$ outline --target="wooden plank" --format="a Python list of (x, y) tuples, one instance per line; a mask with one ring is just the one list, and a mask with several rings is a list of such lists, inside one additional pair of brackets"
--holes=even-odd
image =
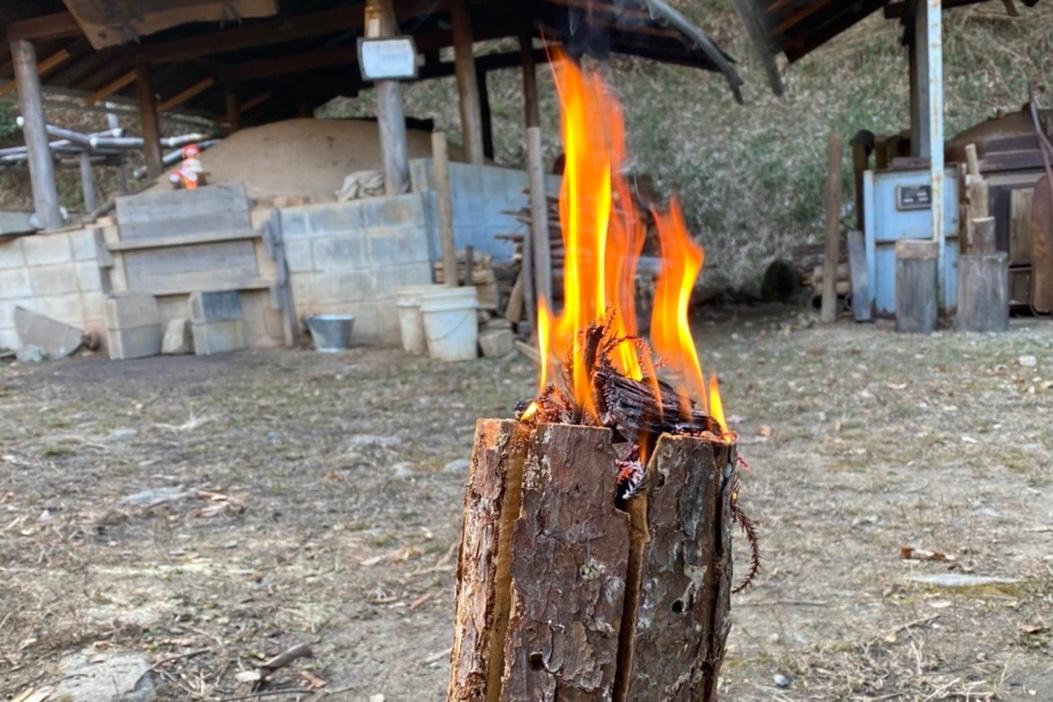
[(824, 201), (826, 213), (824, 261), (824, 280), (822, 294), (821, 321), (828, 323), (836, 322), (837, 298), (835, 287), (836, 281), (836, 267), (840, 259), (841, 172), (842, 154), (842, 136), (836, 131), (829, 135), (827, 154), (827, 180)]
[[(1034, 193), (1034, 188), (1019, 188), (1011, 190), (1010, 197), (1009, 252), (1009, 265), (1015, 265), (1031, 263), (1032, 255), (1031, 213)], [(994, 251), (976, 251), (976, 253), (994, 253)]]
[(895, 298), (896, 304), (896, 332), (929, 334), (935, 330), (938, 316), (937, 273), (938, 243), (930, 240), (898, 240), (896, 244)]
[(1008, 327), (1009, 306), (1008, 255), (1003, 252), (988, 254), (963, 254), (958, 257), (958, 287), (956, 328), (963, 331), (984, 332), (1006, 331)]
[(138, 240), (187, 235), (214, 235), (226, 232), (244, 234), (252, 231), (247, 197), (242, 183), (227, 183), (206, 186), (195, 190), (177, 190), (120, 197), (116, 199), (117, 219), (123, 241)]
[(251, 241), (234, 241), (179, 247), (163, 250), (130, 251), (122, 253), (128, 289), (161, 294), (170, 294), (194, 291), (241, 289), (254, 285), (268, 289), (274, 280), (262, 281), (259, 276), (254, 246)]
[(114, 94), (118, 92), (135, 81), (137, 76), (136, 71), (132, 70), (125, 73), (97, 90), (90, 96), (85, 99), (85, 104), (90, 107)]
[(14, 39), (9, 42), (18, 92), (19, 110), (24, 120), (23, 131), (26, 145), (34, 207), (43, 229), (55, 229), (63, 226), (63, 218), (60, 209), (55, 177), (54, 165), (49, 145), (39, 77), (37, 67), (35, 48), (32, 43), (23, 39)]
[(8, 40), (27, 40), (42, 41), (81, 36), (82, 32), (73, 15), (67, 11), (51, 14), (43, 15), (15, 21), (7, 25), (6, 36)]
[(243, 115), (261, 105), (269, 100), (274, 96), (269, 92), (264, 92), (253, 97), (243, 102), (238, 109), (239, 115)]
[[(444, 271), (457, 271), (457, 259), (453, 225), (452, 199), (449, 175), (448, 150), (445, 133), (441, 131), (433, 131), (431, 139), (432, 143), (433, 175), (438, 203), (440, 232), (440, 240)], [(444, 275), (445, 285), (454, 287), (458, 286), (457, 275)]]
[(109, 245), (110, 251), (135, 251), (156, 248), (163, 248), (185, 246), (229, 241), (252, 240), (260, 238), (259, 232), (249, 230), (239, 231), (198, 233), (162, 236), (143, 239), (139, 238), (131, 238)]
[(450, 12), (453, 29), (453, 44), (461, 123), (462, 137), (466, 158), (469, 163), (482, 164), (485, 158), (482, 127), (482, 116), (474, 58), (473, 39), (470, 10), (466, 0), (451, 0)]
[(216, 79), (212, 77), (208, 77), (192, 85), (173, 96), (161, 102), (157, 108), (159, 112), (165, 112), (176, 108), (184, 104), (193, 98), (213, 87), (217, 83)]
[(612, 497), (612, 472), (615, 458), (609, 428), (543, 424), (535, 429), (524, 466), (521, 507), (512, 538), (511, 603), (505, 650), (505, 670), (500, 698), (504, 702), (528, 700), (608, 700), (614, 680), (627, 574), (629, 533), (628, 515), (615, 507)]
[(864, 232), (858, 230), (854, 230), (847, 233), (847, 245), (848, 249), (853, 315), (856, 321), (872, 321), (872, 305), (867, 274)]

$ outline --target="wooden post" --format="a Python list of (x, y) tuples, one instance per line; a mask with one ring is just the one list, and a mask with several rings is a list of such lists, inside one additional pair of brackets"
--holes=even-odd
[(95, 210), (97, 206), (96, 192), (94, 182), (94, 176), (89, 152), (85, 150), (78, 153), (79, 168), (82, 187), (82, 192), (84, 208), (85, 212), (91, 212)]
[(938, 317), (937, 278), (937, 267), (938, 247), (937, 243), (929, 240), (904, 239), (896, 242), (895, 298), (896, 302), (896, 332), (929, 334), (935, 330)]
[(929, 120), (927, 141), (930, 148), (931, 211), (932, 215), (931, 239), (937, 243), (937, 300), (941, 308), (946, 305), (945, 295), (946, 239), (944, 228), (944, 159), (942, 25), (942, 0), (925, 0), (926, 13), (925, 34), (927, 48), (925, 81), (928, 87), (926, 108)]
[(34, 45), (26, 40), (14, 39), (9, 42), (18, 92), (19, 109), (24, 121), (23, 129), (27, 150), (27, 156), (35, 211), (43, 229), (54, 229), (62, 226), (63, 222), (55, 179), (55, 169), (48, 138)]
[(470, 11), (466, 0), (451, 0), (450, 8), (453, 31), (455, 73), (458, 89), (463, 143), (468, 162), (481, 165), (484, 161), (484, 153), (481, 110), (474, 56)]
[(484, 157), (492, 161), (494, 158), (494, 147), (492, 118), (488, 87), (487, 86), (487, 71), (477, 69), (477, 85), (480, 101), (480, 111), (483, 147)]
[(958, 290), (956, 328), (963, 331), (985, 332), (1004, 331), (1008, 330), (1009, 302), (1008, 279), (1008, 253), (961, 254), (958, 258)]
[(523, 82), (524, 108), (524, 119), (527, 127), (540, 127), (540, 119), (536, 71), (531, 35), (525, 30), (519, 35), (520, 60)]
[[(406, 138), (406, 127), (400, 83), (393, 80), (382, 80), (375, 83), (376, 103), (376, 112), (385, 180), (385, 192), (389, 195), (403, 194), (409, 190), (410, 182)], [(391, 0), (368, 0), (366, 7), (366, 20), (367, 34), (370, 38), (396, 35), (399, 29)], [(369, 28), (376, 25), (376, 34)]]
[(238, 97), (234, 87), (233, 81), (227, 80), (223, 81), (226, 119), (228, 126), (228, 134), (233, 133), (240, 128), (240, 113)]
[(533, 256), (536, 295), (539, 300), (543, 300), (551, 312), (552, 308), (552, 277), (550, 232), (548, 223), (547, 200), (540, 128), (536, 126), (528, 126), (526, 130), (527, 140), (528, 172), (530, 187), (531, 231), (529, 235)]
[(140, 61), (136, 66), (135, 75), (142, 136), (144, 145), (144, 157), (146, 164), (148, 178), (155, 179), (160, 176), (163, 171), (163, 157), (160, 141), (160, 126), (157, 108), (156, 97), (153, 90), (149, 64)]
[(515, 421), (479, 420), (465, 496), (448, 701), (453, 702), (551, 699), (588, 701), (681, 699), (714, 702), (728, 629), (732, 575), (731, 548), (731, 464), (734, 448), (689, 436), (661, 436), (647, 468), (646, 488), (621, 511), (614, 505), (613, 475), (615, 456), (610, 429), (556, 424), (529, 425)]
[(841, 172), (842, 152), (842, 136), (836, 131), (829, 136), (827, 158), (828, 169), (825, 194), (826, 222), (825, 230), (824, 273), (822, 295), (821, 320), (826, 323), (835, 322), (837, 309), (836, 272), (840, 257)]
[(448, 150), (445, 132), (433, 131), (432, 138), (433, 174), (438, 202), (441, 250), (443, 259), (444, 282), (447, 286), (458, 287), (457, 260), (453, 219), (451, 190), (449, 177)]

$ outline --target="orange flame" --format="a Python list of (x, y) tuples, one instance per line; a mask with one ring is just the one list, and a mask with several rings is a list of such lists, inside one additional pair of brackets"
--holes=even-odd
[[(564, 305), (561, 313), (555, 314), (541, 298), (538, 302), (538, 331), (541, 353), (540, 386), (542, 391), (553, 378), (554, 364), (569, 363), (568, 391), (588, 419), (596, 420), (597, 403), (584, 359), (584, 332), (592, 325), (608, 324), (615, 343), (609, 357), (616, 370), (635, 380), (647, 380), (658, 393), (656, 372), (645, 349), (632, 339), (637, 333), (635, 290), (637, 266), (648, 234), (645, 222), (635, 207), (629, 183), (621, 174), (626, 160), (624, 119), (619, 105), (597, 74), (585, 72), (564, 56), (552, 61), (561, 108), (565, 165), (559, 201), (559, 215), (564, 241)], [(652, 322), (652, 340), (656, 353), (677, 377), (682, 406), (689, 413), (692, 400), (704, 407), (721, 407), (715, 377), (707, 393), (688, 320), (690, 295), (703, 263), (703, 250), (689, 235), (678, 203), (673, 200), (667, 213), (654, 213), (660, 240), (662, 267), (657, 279)]]
[(683, 415), (690, 415), (691, 399), (701, 400), (705, 409), (705, 385), (689, 322), (690, 296), (704, 260), (704, 251), (691, 237), (686, 228), (678, 201), (672, 199), (668, 213), (653, 212), (659, 235), (662, 265), (656, 284), (651, 323), (651, 340), (657, 354), (678, 377), (679, 383), (678, 389)]

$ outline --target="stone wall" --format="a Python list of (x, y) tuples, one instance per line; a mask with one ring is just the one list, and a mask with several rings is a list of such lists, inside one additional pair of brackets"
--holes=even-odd
[(400, 339), (395, 294), (396, 289), (404, 286), (430, 283), (432, 279), (429, 253), (438, 242), (434, 196), (430, 193), (411, 193), (405, 195), (280, 209), (281, 225), (293, 295), (298, 317), (327, 313), (350, 313), (356, 316), (353, 334), (354, 343), (398, 344)]
[(96, 256), (92, 229), (38, 234), (0, 241), (0, 348), (17, 348), (19, 344), (14, 324), (13, 311), (16, 306), (21, 306), (83, 329), (105, 335), (102, 286)]

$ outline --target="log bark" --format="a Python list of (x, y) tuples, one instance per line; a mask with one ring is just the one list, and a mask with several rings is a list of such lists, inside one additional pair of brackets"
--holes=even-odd
[(457, 583), (455, 633), (451, 656), (451, 673), (448, 697), (449, 701), (492, 700), (499, 687), (499, 677), (503, 671), (504, 633), (507, 629), (512, 526), (519, 509), (523, 467), (530, 428), (513, 420), (480, 420), (477, 425), (475, 441), (466, 490)]
[(449, 701), (614, 701), (714, 700), (730, 620), (732, 447), (689, 436), (661, 436), (654, 451), (643, 490), (621, 510), (615, 506), (616, 457), (610, 429), (559, 424), (529, 425), (512, 421), (480, 420), (466, 491), (449, 693)]
[(161, 132), (156, 100), (153, 87), (150, 66), (146, 63), (138, 63), (135, 70), (135, 77), (144, 155), (148, 178), (155, 179), (160, 176), (164, 168), (161, 146)]
[(528, 700), (610, 700), (617, 662), (620, 624), (623, 611), (629, 539), (628, 516), (614, 507), (613, 470), (614, 456), (609, 429), (560, 425), (543, 425), (536, 430), (524, 469), (521, 513), (513, 537), (511, 608), (505, 652), (505, 666), (500, 699), (505, 702), (522, 702)]
[(729, 505), (731, 482), (730, 448), (686, 436), (663, 435), (648, 466), (647, 491), (630, 506), (634, 530), (627, 603), (615, 700), (715, 700), (718, 677), (728, 633), (732, 571), (730, 556), (732, 523)]

